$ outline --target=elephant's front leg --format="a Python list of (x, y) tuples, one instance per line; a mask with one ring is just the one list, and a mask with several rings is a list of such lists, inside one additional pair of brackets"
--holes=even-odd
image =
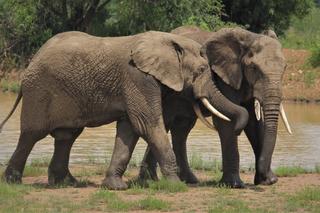
[[(196, 177), (191, 170), (188, 161), (187, 154), (187, 150), (186, 143), (188, 135), (195, 124), (196, 119), (192, 118), (193, 119), (187, 119), (179, 118), (174, 121), (172, 126), (170, 130), (172, 136), (172, 140), (173, 148), (177, 162), (178, 168), (178, 173), (181, 180), (187, 183), (197, 183), (198, 181)], [(149, 177), (154, 180), (158, 180), (156, 170), (157, 162), (150, 149), (150, 147), (148, 147), (145, 153), (144, 158), (142, 162), (139, 174), (139, 179), (143, 180), (149, 178)]]
[(270, 185), (276, 183), (278, 179), (276, 175), (272, 172), (271, 168), (270, 167), (267, 173), (268, 174), (263, 174), (263, 173), (259, 171), (258, 162), (260, 158), (261, 152), (261, 146), (263, 142), (263, 134), (264, 128), (262, 120), (258, 121), (256, 118), (254, 110), (254, 106), (253, 102), (249, 102), (245, 107), (246, 107), (249, 113), (249, 120), (245, 130), (244, 130), (250, 142), (254, 152), (255, 156), (255, 164), (256, 172), (254, 180), (255, 185), (256, 184), (261, 184)]
[(117, 122), (117, 130), (114, 149), (110, 165), (106, 173), (106, 177), (103, 181), (102, 186), (112, 190), (123, 190), (128, 188), (127, 184), (121, 179), (126, 169), (131, 157), (132, 153), (137, 142), (139, 137), (134, 131), (131, 124), (129, 120), (121, 120)]
[(170, 130), (172, 137), (172, 142), (173, 148), (176, 158), (179, 169), (178, 173), (181, 180), (191, 184), (196, 183), (198, 183), (198, 180), (191, 170), (188, 162), (187, 151), (187, 143), (186, 145), (188, 135), (193, 127), (194, 127), (196, 120), (197, 119), (191, 119), (177, 118), (172, 126)]
[(239, 156), (237, 136), (234, 130), (233, 124), (222, 121), (221, 120), (217, 121), (214, 118), (213, 120), (218, 131), (221, 143), (222, 155), (223, 175), (221, 181), (220, 179), (220, 183), (229, 186), (233, 188), (243, 188), (244, 184), (240, 178), (239, 169)]
[(165, 130), (164, 125), (158, 125), (160, 126), (153, 127), (148, 130), (147, 135), (144, 136), (144, 138), (147, 142), (150, 147), (151, 151), (155, 157), (156, 161), (159, 163), (161, 172), (162, 172), (163, 176), (169, 180), (175, 181), (179, 181), (179, 179), (177, 175), (177, 171), (176, 160), (174, 153), (170, 145), (169, 139), (166, 131)]

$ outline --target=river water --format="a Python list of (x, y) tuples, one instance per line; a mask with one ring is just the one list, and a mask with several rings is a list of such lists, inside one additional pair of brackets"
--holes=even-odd
[[(275, 151), (273, 156), (272, 167), (285, 166), (301, 166), (305, 168), (313, 169), (316, 165), (320, 165), (320, 105), (306, 104), (291, 104), (284, 104), (294, 135), (289, 135), (286, 131), (282, 122), (279, 122), (278, 135)], [(115, 132), (115, 123), (95, 128), (87, 128), (79, 137), (73, 147), (70, 161), (71, 164), (93, 162), (109, 162), (113, 151)], [(205, 127), (202, 123), (198, 122), (195, 127), (191, 132), (188, 139), (188, 156), (193, 155), (200, 156), (205, 160), (214, 160), (221, 161), (221, 152), (219, 138), (217, 133)], [(0, 164), (4, 164), (9, 159), (15, 148), (19, 136), (20, 116), (20, 104), (17, 110), (5, 126), (2, 133), (0, 133)], [(53, 151), (53, 139), (49, 136), (36, 144), (30, 156), (28, 161), (35, 159), (46, 159), (51, 158)], [(239, 147), (241, 159), (240, 163), (242, 168), (254, 167), (254, 156), (249, 142), (243, 133), (239, 140)], [(16, 97), (14, 94), (4, 94), (0, 92), (0, 123), (11, 109)], [(141, 139), (135, 149), (132, 159), (138, 163), (142, 158), (147, 144)]]

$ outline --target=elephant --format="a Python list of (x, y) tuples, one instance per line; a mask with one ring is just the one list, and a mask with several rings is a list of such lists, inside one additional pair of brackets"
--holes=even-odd
[[(276, 141), (278, 116), (279, 112), (289, 133), (292, 133), (291, 129), (281, 102), (282, 98), (281, 80), (286, 67), (286, 63), (282, 51), (281, 45), (277, 38), (276, 34), (271, 30), (264, 31), (264, 34), (257, 34), (238, 27), (234, 28), (225, 28), (215, 32), (204, 31), (197, 27), (191, 26), (184, 26), (173, 30), (172, 33), (184, 36), (200, 43), (208, 58), (210, 66), (214, 76), (213, 80), (222, 94), (235, 104), (245, 107), (249, 114), (249, 120), (244, 131), (252, 146), (255, 157), (255, 165), (256, 171), (254, 179), (255, 184), (271, 185), (277, 182), (277, 178), (271, 169), (271, 164), (272, 156)], [(234, 131), (232, 122), (226, 122), (214, 116), (213, 115), (212, 119), (220, 137), (222, 152), (222, 164), (223, 176), (219, 182), (225, 185), (235, 188), (242, 188), (245, 186), (239, 175), (239, 154), (237, 140), (239, 133)], [(177, 160), (178, 166), (183, 165), (182, 171), (190, 171), (186, 155), (186, 140), (190, 129), (182, 133), (183, 137), (178, 137), (172, 138), (172, 142)], [(156, 168), (156, 161), (151, 151), (147, 148), (140, 170), (139, 176), (142, 180), (149, 175), (152, 179), (157, 179)], [(183, 180), (188, 180), (189, 173), (183, 172), (187, 176), (179, 178)], [(195, 117), (189, 118), (189, 122), (194, 122)], [(195, 178), (192, 182), (198, 182)], [(188, 119), (187, 115), (184, 119)]]
[(55, 184), (67, 181), (73, 185), (77, 181), (72, 175), (69, 169), (69, 158), (72, 145), (85, 127), (95, 127), (117, 121), (116, 131), (115, 146), (110, 165), (101, 186), (111, 189), (127, 189), (127, 184), (121, 179), (139, 137), (143, 138), (148, 144), (160, 166), (162, 174), (169, 180), (178, 181), (176, 160), (165, 129), (162, 108), (162, 100), (177, 95), (199, 107), (200, 103), (204, 102), (211, 112), (222, 118), (236, 123), (235, 129), (241, 131), (247, 123), (248, 114), (244, 108), (236, 106), (222, 95), (212, 80), (212, 76), (207, 59), (201, 49), (201, 45), (194, 41), (185, 37), (168, 33), (151, 31), (135, 35), (120, 37), (96, 37), (80, 32), (67, 32), (56, 35), (47, 41), (34, 56), (23, 75), (21, 82), (21, 89), (12, 110), (0, 125), (0, 131), (13, 113), (22, 98), (21, 121), (21, 131), (18, 143), (4, 173), (3, 178), (8, 182), (21, 183), (23, 172), (27, 158), (36, 142), (50, 134), (54, 139), (54, 152), (48, 170), (48, 184)]

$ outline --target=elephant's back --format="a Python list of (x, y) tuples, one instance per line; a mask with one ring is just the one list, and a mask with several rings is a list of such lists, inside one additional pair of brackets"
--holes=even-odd
[(115, 94), (119, 94), (118, 88), (121, 83), (121, 73), (116, 69), (119, 65), (117, 58), (114, 54), (112, 49), (112, 45), (104, 44), (101, 38), (88, 35), (84, 33), (74, 32), (70, 32), (57, 35), (47, 42), (39, 51), (30, 64), (22, 79), (22, 88), (24, 92), (34, 90), (35, 86), (39, 89), (47, 91), (52, 97), (56, 94), (60, 94), (60, 96), (71, 97), (79, 105), (84, 105), (88, 103), (96, 104), (104, 104), (105, 100), (105, 96), (109, 93)]

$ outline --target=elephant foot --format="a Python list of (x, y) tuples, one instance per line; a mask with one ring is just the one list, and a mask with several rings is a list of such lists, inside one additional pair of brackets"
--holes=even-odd
[(270, 170), (265, 176), (265, 174), (257, 173), (255, 174), (254, 183), (256, 185), (260, 185), (258, 184), (265, 185), (271, 185), (277, 182), (278, 180), (277, 176)]
[(142, 181), (150, 180), (150, 179), (154, 181), (158, 181), (159, 179), (157, 175), (156, 168), (154, 169), (152, 169), (141, 166), (139, 173), (138, 179)]
[(188, 184), (195, 184), (199, 183), (198, 179), (197, 178), (193, 173), (193, 172), (189, 170), (190, 171), (185, 172), (181, 172), (179, 175), (181, 181), (183, 181)]
[(22, 173), (20, 171), (16, 170), (13, 168), (8, 166), (4, 173), (2, 178), (5, 182), (9, 183), (18, 184), (22, 183)]
[(221, 180), (220, 180), (218, 185), (220, 186), (224, 186), (232, 188), (245, 188), (245, 184), (242, 181), (239, 176), (239, 174), (233, 174), (227, 175), (223, 174), (223, 176)]
[(109, 176), (104, 179), (102, 183), (102, 187), (106, 188), (110, 190), (126, 190), (128, 187), (128, 185), (123, 181), (121, 177), (111, 176)]
[(65, 172), (52, 172), (49, 168), (48, 177), (48, 181), (49, 185), (54, 186), (54, 185), (58, 185), (63, 184), (61, 185), (77, 186), (78, 182), (79, 183), (76, 178), (73, 177), (69, 171)]

